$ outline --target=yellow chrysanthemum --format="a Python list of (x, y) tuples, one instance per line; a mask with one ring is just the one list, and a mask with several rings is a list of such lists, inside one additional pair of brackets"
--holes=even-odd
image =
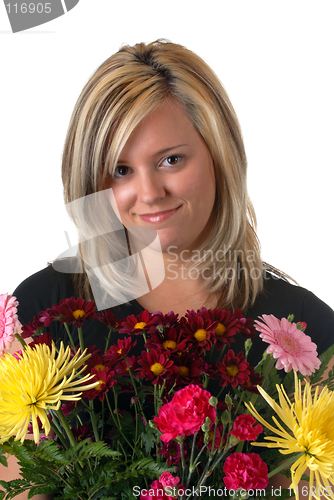
[(278, 428), (273, 427), (260, 416), (252, 404), (246, 405), (250, 412), (265, 426), (276, 435), (264, 438), (274, 442), (268, 443), (252, 443), (256, 445), (265, 446), (269, 448), (279, 448), (282, 454), (300, 453), (301, 455), (291, 467), (292, 481), (291, 487), (296, 490), (303, 473), (309, 468), (310, 479), (309, 490), (309, 498), (313, 497), (318, 498), (322, 495), (334, 499), (334, 391), (329, 391), (327, 387), (323, 388), (319, 396), (319, 388), (317, 387), (312, 398), (310, 383), (306, 383), (302, 390), (301, 382), (295, 372), (295, 391), (294, 404), (290, 401), (283, 387), (277, 386), (280, 406), (258, 385), (258, 390), (264, 398), (274, 410), (288, 429), (283, 427), (273, 415), (272, 419)]
[(81, 386), (94, 376), (88, 375), (78, 378), (85, 368), (83, 365), (90, 355), (77, 353), (71, 359), (71, 351), (68, 346), (65, 351), (62, 342), (58, 354), (53, 343), (51, 349), (45, 344), (37, 344), (33, 348), (28, 346), (20, 355), (7, 354), (0, 359), (0, 444), (6, 441), (12, 436), (16, 435), (15, 440), (24, 441), (30, 421), (32, 422), (35, 443), (39, 441), (39, 430), (37, 416), (40, 420), (47, 436), (50, 431), (50, 425), (47, 413), (48, 409), (58, 410), (63, 400), (74, 401), (80, 399), (81, 391), (95, 387), (97, 383)]

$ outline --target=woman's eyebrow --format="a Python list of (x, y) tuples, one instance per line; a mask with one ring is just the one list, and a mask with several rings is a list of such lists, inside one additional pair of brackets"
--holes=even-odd
[[(152, 157), (153, 157), (167, 153), (175, 149), (183, 146), (187, 146), (187, 144), (183, 143), (185, 144), (180, 144), (171, 146), (158, 151), (153, 154)], [(121, 158), (119, 158), (117, 164), (118, 165), (127, 163), (127, 161), (126, 161)]]
[(182, 146), (187, 146), (187, 144), (177, 144), (179, 145), (174, 145), (170, 147), (165, 148), (156, 152), (155, 154), (158, 155), (167, 153), (167, 152)]

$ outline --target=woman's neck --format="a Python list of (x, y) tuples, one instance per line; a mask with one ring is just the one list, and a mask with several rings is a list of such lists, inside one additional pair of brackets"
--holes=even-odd
[(165, 277), (161, 284), (137, 300), (140, 305), (151, 312), (160, 311), (165, 314), (172, 311), (182, 316), (189, 310), (193, 309), (196, 310), (202, 307), (211, 308), (217, 307), (218, 299), (218, 295), (210, 293), (208, 289), (206, 280), (202, 277), (190, 272), (182, 264), (171, 267), (165, 266)]

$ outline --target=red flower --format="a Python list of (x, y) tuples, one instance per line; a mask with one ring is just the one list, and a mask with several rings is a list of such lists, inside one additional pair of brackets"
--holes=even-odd
[(238, 320), (239, 331), (245, 339), (250, 338), (254, 338), (256, 329), (253, 325), (253, 319), (251, 318), (247, 318), (247, 319), (243, 317), (241, 309), (236, 309), (233, 313), (234, 317)]
[(219, 352), (225, 345), (230, 345), (231, 342), (235, 342), (234, 336), (238, 333), (240, 327), (238, 319), (235, 317), (233, 313), (226, 309), (218, 309), (207, 310), (206, 308), (202, 308), (197, 312), (205, 319), (207, 319), (216, 324), (214, 332), (216, 339), (216, 348)]
[(32, 337), (35, 335), (39, 335), (43, 333), (44, 327), (44, 323), (40, 322), (36, 315), (33, 319), (34, 320), (29, 323), (22, 326), (22, 328), (21, 337), (25, 339), (25, 338)]
[(183, 429), (181, 424), (176, 418), (171, 402), (161, 406), (158, 413), (158, 417), (154, 417), (153, 419), (156, 424), (158, 428), (163, 434), (159, 437), (162, 441), (167, 443), (179, 436), (183, 436)]
[(262, 385), (263, 379), (263, 378), (259, 373), (255, 372), (254, 367), (250, 365), (248, 369), (250, 372), (249, 380), (244, 384), (240, 384), (242, 389), (252, 393), (259, 394), (259, 392), (257, 388), (257, 385)]
[(93, 383), (97, 381), (99, 382), (99, 385), (85, 392), (84, 396), (90, 400), (92, 400), (99, 396), (100, 401), (103, 401), (106, 393), (116, 384), (116, 380), (114, 378), (114, 371), (110, 371), (109, 368), (103, 365), (97, 365), (91, 370), (91, 374), (96, 376), (88, 382)]
[(142, 351), (141, 356), (138, 360), (138, 364), (143, 368), (138, 368), (138, 376), (145, 378), (152, 381), (152, 384), (158, 384), (162, 385), (165, 379), (170, 377), (177, 372), (178, 368), (174, 364), (173, 360), (170, 359), (170, 351), (153, 350), (149, 352)]
[(153, 313), (152, 316), (147, 310), (143, 310), (140, 314), (136, 316), (132, 315), (128, 316), (126, 320), (123, 320), (120, 324), (119, 332), (122, 333), (139, 335), (143, 333), (143, 332), (148, 333), (153, 333), (156, 329), (154, 321), (155, 321)]
[(112, 311), (111, 309), (108, 309), (101, 312), (97, 315), (97, 319), (102, 323), (109, 327), (109, 328), (116, 329), (118, 325), (117, 321), (116, 320), (116, 316)]
[(53, 340), (52, 336), (50, 332), (46, 332), (48, 333), (44, 333), (38, 337), (37, 337), (30, 343), (29, 344), (30, 347), (32, 347), (38, 344), (45, 344), (49, 346), (52, 344)]
[(59, 312), (58, 305), (55, 305), (51, 308), (49, 308), (44, 311), (42, 311), (38, 314), (38, 318), (41, 323), (47, 328), (50, 324), (52, 322), (60, 319), (61, 315)]
[(165, 350), (168, 350), (172, 352), (180, 351), (184, 351), (187, 346), (187, 342), (182, 331), (180, 331), (174, 328), (165, 328), (161, 334), (159, 331), (153, 332), (144, 347), (149, 350), (153, 348), (159, 347)]
[[(218, 448), (220, 444), (222, 439), (224, 443), (225, 442), (225, 438), (222, 434), (224, 428), (223, 424), (218, 424), (217, 426), (215, 440), (215, 447)], [(196, 441), (196, 445), (199, 452), (202, 448), (204, 444), (204, 439), (205, 433), (201, 430), (200, 430), (197, 436)], [(209, 439), (208, 446), (211, 451), (212, 449), (213, 440), (214, 434), (214, 425), (212, 425), (208, 434)]]
[(181, 327), (187, 335), (187, 339), (192, 343), (193, 347), (199, 348), (199, 352), (203, 352), (204, 349), (209, 350), (216, 341), (214, 333), (217, 323), (213, 323), (210, 318), (203, 318), (200, 312), (196, 313), (193, 309), (192, 311), (187, 311), (186, 318), (182, 320)]
[(175, 376), (175, 380), (171, 380), (171, 382), (175, 382), (177, 386), (181, 386), (188, 385), (191, 383), (197, 385), (201, 383), (200, 375), (202, 371), (203, 363), (203, 359), (194, 355), (193, 353), (183, 353), (179, 356), (174, 356), (174, 362), (178, 369)]
[(128, 337), (124, 339), (118, 339), (117, 344), (111, 345), (104, 355), (103, 358), (105, 362), (109, 362), (110, 364), (114, 364), (122, 359), (127, 356), (130, 350), (135, 347), (137, 343), (135, 340), (133, 343), (131, 337)]
[(258, 454), (252, 453), (247, 454), (241, 453), (234, 453), (227, 457), (223, 466), (223, 470), (226, 475), (223, 479), (227, 489), (231, 489), (235, 490), (241, 488), (247, 491), (251, 489), (264, 489), (268, 484), (268, 467), (260, 457)]
[(136, 355), (132, 355), (134, 356), (129, 357), (125, 360), (120, 361), (114, 368), (115, 373), (119, 376), (129, 376), (129, 370), (130, 368), (132, 374), (137, 367)]
[(82, 424), (81, 426), (77, 427), (72, 427), (72, 429), (71, 429), (73, 434), (76, 438), (78, 442), (82, 441), (88, 438), (92, 438), (92, 433), (89, 424)]
[(259, 434), (263, 432), (263, 427), (259, 424), (254, 427), (253, 426), (256, 422), (255, 418), (248, 414), (240, 414), (235, 420), (233, 424), (233, 430), (230, 431), (230, 434), (242, 441), (250, 440), (255, 441)]
[(235, 355), (234, 351), (230, 349), (224, 357), (222, 362), (215, 363), (220, 372), (222, 376), (220, 384), (222, 386), (229, 384), (236, 388), (239, 384), (243, 385), (249, 380), (250, 372), (248, 368), (249, 364), (246, 360), (246, 358), (242, 352), (237, 355)]
[[(179, 483), (180, 479), (179, 477), (173, 477), (169, 472), (164, 472), (159, 478), (158, 480), (154, 480), (151, 485), (149, 490), (146, 489), (142, 490), (143, 492), (140, 496), (140, 500), (150, 500), (153, 498), (156, 500), (174, 500), (175, 498), (179, 498), (178, 492), (179, 488), (184, 493), (184, 487)], [(171, 496), (166, 493), (170, 493), (174, 496)]]
[(169, 328), (176, 328), (178, 324), (178, 314), (176, 314), (172, 311), (164, 315), (162, 312), (159, 311), (154, 313), (155, 324), (160, 332), (163, 329), (158, 327)]
[(82, 326), (85, 321), (93, 319), (96, 315), (96, 307), (94, 301), (87, 301), (81, 298), (75, 300), (75, 296), (60, 302), (58, 306), (58, 310), (60, 315), (60, 320), (62, 323), (75, 324), (78, 328)]
[[(162, 449), (158, 451), (158, 454), (163, 456), (167, 461), (167, 465), (177, 465), (181, 459), (181, 455), (180, 446), (176, 441), (173, 440), (166, 443), (163, 443), (163, 445)], [(184, 448), (184, 453), (186, 456), (187, 452)]]
[[(196, 385), (191, 384), (180, 390), (175, 394), (170, 403), (161, 407), (159, 411), (159, 416), (153, 418), (163, 435), (159, 438), (165, 442), (177, 436), (188, 436), (193, 434), (198, 431), (208, 416), (212, 424), (215, 420), (216, 412), (214, 408), (209, 402), (211, 395), (209, 392)], [(174, 433), (170, 431), (174, 428)]]

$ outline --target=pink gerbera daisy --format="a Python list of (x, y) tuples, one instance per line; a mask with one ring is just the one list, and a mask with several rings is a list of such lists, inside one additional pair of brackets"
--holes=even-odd
[(277, 359), (276, 368), (283, 369), (287, 372), (293, 370), (298, 371), (305, 376), (309, 375), (319, 368), (321, 363), (317, 356), (316, 344), (312, 342), (310, 337), (297, 328), (297, 324), (289, 322), (285, 317), (279, 320), (273, 315), (263, 315), (261, 318), (263, 322), (255, 321), (255, 327), (260, 333), (262, 340), (270, 344), (266, 351), (272, 354), (275, 359)]
[(16, 297), (12, 296), (7, 293), (0, 295), (0, 356), (2, 356), (4, 350), (10, 347), (14, 340), (19, 326), (19, 323), (17, 315), (17, 310), (18, 302), (16, 301)]

